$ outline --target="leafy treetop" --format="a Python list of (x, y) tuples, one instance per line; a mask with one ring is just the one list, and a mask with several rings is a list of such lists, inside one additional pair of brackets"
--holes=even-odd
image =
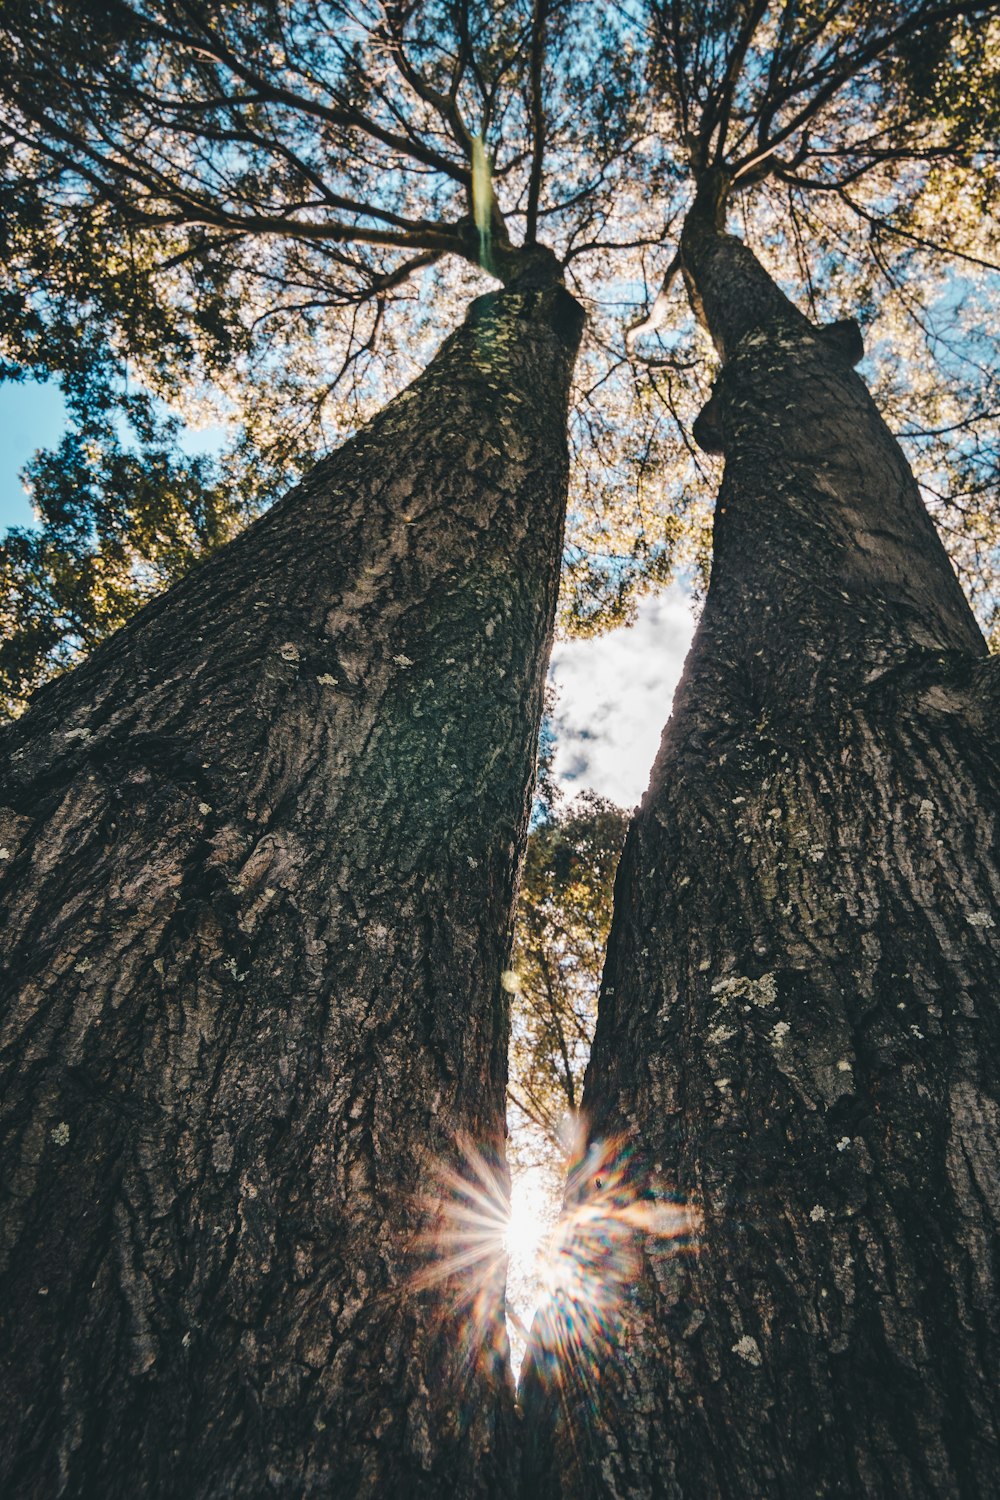
[[(689, 430), (713, 372), (713, 355), (682, 297), (672, 254), (692, 192), (712, 175), (729, 214), (785, 288), (818, 320), (853, 314), (866, 326), (869, 380), (905, 443), (954, 556), (988, 623), (997, 597), (998, 521), (996, 135), (1000, 33), (995, 0), (947, 5), (926, 0), (720, 0), (603, 5), (591, 0), (226, 0), (8, 0), (0, 40), (2, 374), (60, 376), (71, 390), (75, 427), (70, 446), (36, 464), (29, 477), (45, 523), (42, 539), (9, 541), (3, 562), (7, 631), (20, 642), (0, 663), (11, 707), (47, 672), (75, 657), (180, 566), (180, 538), (197, 558), (411, 378), (470, 295), (494, 282), (563, 275), (590, 313), (571, 424), (576, 461), (564, 577), (564, 624), (586, 633), (628, 617), (637, 594), (681, 569), (705, 574), (716, 463), (696, 452)], [(221, 466), (166, 455), (170, 431), (154, 401), (137, 427), (133, 418), (150, 395), (185, 417), (225, 421), (233, 440)], [(662, 280), (648, 317), (636, 326), (636, 308)], [(137, 442), (123, 442), (123, 411)]]

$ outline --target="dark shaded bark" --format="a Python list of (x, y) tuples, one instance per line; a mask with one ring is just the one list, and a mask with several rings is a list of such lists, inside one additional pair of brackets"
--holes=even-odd
[[(564, 1322), (557, 1300), (539, 1331), (525, 1387), (529, 1432), (525, 1493), (533, 1496), (698, 1497), (982, 1497), (996, 1494), (1000, 1383), (1000, 903), (998, 678), (905, 462), (851, 364), (855, 341), (813, 328), (782, 296), (747, 249), (696, 213), (683, 235), (684, 272), (725, 359), (710, 424), (727, 459), (716, 515), (712, 585), (647, 792), (629, 834), (620, 869), (597, 1032), (583, 1100), (593, 1142), (624, 1134), (633, 1145), (630, 1191), (648, 1206), (676, 1191), (699, 1226), (688, 1251), (649, 1234), (633, 1245), (640, 1266), (587, 1360), (553, 1352)], [(594, 1174), (583, 1170), (575, 1198), (600, 1201)]]
[(500, 980), (509, 949), (512, 898), (529, 808), (536, 736), (556, 592), (567, 472), (564, 412), (582, 312), (560, 285), (481, 297), (423, 375), (250, 530), (147, 610), (7, 731), (0, 807), (4, 913), (0, 1128), (3, 1154), (2, 1493), (21, 1496), (488, 1496), (506, 1492), (512, 1464), (513, 1395), (504, 1333), (502, 1270), (491, 1277), (475, 1307), (455, 1308), (456, 1285), (420, 1288), (411, 1281), (439, 1163), (456, 1165), (461, 1131), (502, 1161), (508, 1011)]

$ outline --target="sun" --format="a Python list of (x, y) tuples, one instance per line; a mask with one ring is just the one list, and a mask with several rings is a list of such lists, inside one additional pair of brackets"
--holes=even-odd
[(643, 1245), (650, 1240), (673, 1240), (678, 1253), (695, 1243), (700, 1227), (700, 1216), (637, 1158), (623, 1139), (591, 1140), (577, 1155), (565, 1180), (554, 1169), (536, 1165), (508, 1173), (501, 1155), (460, 1138), (455, 1162), (438, 1162), (433, 1169), (434, 1189), (422, 1199), (429, 1227), (420, 1239), (420, 1264), (409, 1281), (414, 1290), (451, 1283), (450, 1299), (463, 1314), (469, 1348), (478, 1347), (505, 1321), (511, 1363), (516, 1379), (530, 1341), (550, 1376), (588, 1382), (608, 1350), (620, 1343), (627, 1291), (636, 1278)]
[(535, 1262), (539, 1255), (550, 1224), (551, 1212), (547, 1195), (532, 1172), (514, 1174), (504, 1237), (504, 1244), (512, 1264), (525, 1271)]

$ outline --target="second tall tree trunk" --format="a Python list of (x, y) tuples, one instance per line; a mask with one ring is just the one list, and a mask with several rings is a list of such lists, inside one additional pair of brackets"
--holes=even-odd
[(484, 1496), (506, 1493), (512, 1469), (513, 1390), (507, 1364), (502, 1273), (424, 1285), (425, 1231), (443, 1167), (461, 1171), (459, 1136), (501, 1161), (508, 1017), (502, 988), (556, 591), (566, 489), (565, 405), (582, 316), (572, 297), (557, 285), (482, 297), (421, 378), (248, 532), (141, 615), (76, 672), (52, 685), (5, 737), (0, 822), (3, 916), (0, 1135), (3, 1163), (0, 1490), (19, 1497)]
[[(688, 283), (726, 361), (701, 433), (725, 454), (711, 588), (651, 781), (622, 855), (599, 1019), (584, 1101), (592, 1147), (577, 1173), (563, 1263), (590, 1268), (582, 1279), (568, 1274), (540, 1323), (525, 1389), (530, 1435), (525, 1495), (803, 1500), (807, 1497), (982, 1497), (995, 1493), (1000, 1414), (1000, 773), (996, 727), (1000, 683), (901, 453), (844, 354), (846, 330), (818, 331), (791, 307), (746, 248), (697, 210), (686, 227), (682, 252)], [(688, 1213), (691, 1245), (632, 1230), (677, 1198)], [(599, 1142), (626, 1141), (611, 1202)], [(631, 1270), (616, 1279), (614, 1257), (628, 1250)], [(599, 1319), (582, 1302), (612, 1302)]]

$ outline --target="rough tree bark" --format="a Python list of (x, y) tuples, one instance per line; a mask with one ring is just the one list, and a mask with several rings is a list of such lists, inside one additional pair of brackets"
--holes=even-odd
[[(593, 1351), (596, 1370), (544, 1347), (565, 1320), (554, 1306), (524, 1383), (530, 1433), (525, 1494), (582, 1497), (983, 1497), (996, 1494), (1000, 1372), (1000, 904), (998, 677), (900, 450), (853, 369), (851, 328), (816, 329), (788, 303), (752, 256), (700, 201), (682, 237), (685, 277), (725, 362), (699, 436), (725, 453), (711, 587), (651, 779), (622, 856), (597, 1033), (583, 1101), (592, 1141), (624, 1134), (635, 1145), (631, 1190), (648, 1200), (675, 1189), (700, 1223), (689, 1251), (650, 1237), (640, 1246), (641, 1272), (618, 1306), (618, 1337)], [(582, 1174), (578, 1198), (595, 1197), (594, 1173)]]
[(4, 915), (0, 1131), (4, 1164), (1, 1490), (15, 1496), (488, 1496), (508, 1491), (514, 1395), (506, 1357), (501, 1274), (471, 1308), (455, 1309), (455, 1287), (414, 1289), (415, 1243), (439, 1162), (455, 1163), (460, 1131), (502, 1156), (508, 1015), (500, 978), (508, 956), (513, 888), (528, 815), (537, 728), (557, 583), (567, 472), (565, 411), (582, 312), (556, 280), (480, 298), (422, 376), (251, 529), (141, 615), (7, 731), (0, 804)]

